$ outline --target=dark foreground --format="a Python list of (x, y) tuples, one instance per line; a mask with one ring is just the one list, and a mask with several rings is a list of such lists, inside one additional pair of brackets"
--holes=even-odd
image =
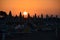
[[(32, 33), (13, 33), (7, 34), (6, 32), (5, 39), (3, 40), (60, 40), (59, 38), (60, 34), (59, 32), (57, 37), (56, 38), (56, 33), (54, 32), (34, 32)], [(0, 33), (0, 40), (2, 39), (2, 33)]]

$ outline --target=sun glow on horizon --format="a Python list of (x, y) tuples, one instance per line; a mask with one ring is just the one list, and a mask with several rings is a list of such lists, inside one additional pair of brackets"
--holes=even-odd
[(23, 15), (26, 16), (28, 15), (28, 12), (24, 11), (26, 12), (23, 12)]
[(47, 13), (50, 17), (51, 14), (55, 15), (53, 16), (58, 15), (60, 18), (60, 0), (0, 0), (0, 11), (6, 11), (7, 14), (9, 14), (9, 11), (12, 11), (12, 15), (14, 16), (18, 15), (19, 17), (19, 13), (22, 12), (23, 12), (22, 15), (27, 16), (28, 12), (31, 16), (32, 17), (36, 12), (37, 17), (39, 15), (40, 17), (41, 12), (44, 16), (44, 18)]

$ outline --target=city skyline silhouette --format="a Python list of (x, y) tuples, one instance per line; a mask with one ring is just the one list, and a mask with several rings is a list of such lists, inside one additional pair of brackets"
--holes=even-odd
[(0, 40), (60, 40), (60, 0), (0, 0)]
[[(16, 34), (18, 38), (19, 37), (19, 39), (21, 39), (20, 36), (17, 35), (18, 33), (19, 35), (24, 34), (21, 36), (28, 35), (31, 38), (29, 35), (34, 36), (33, 34), (30, 33), (36, 33), (35, 35), (42, 35), (42, 38), (45, 38), (43, 37), (44, 35), (47, 36), (48, 38), (46, 38), (47, 39), (49, 38), (50, 39), (53, 40), (53, 39), (59, 39), (59, 36), (60, 36), (59, 32), (60, 33), (60, 18), (59, 19), (57, 15), (54, 18), (53, 15), (50, 16), (46, 14), (46, 18), (43, 17), (43, 14), (40, 15), (40, 17), (35, 14), (32, 18), (28, 12), (27, 18), (24, 17), (21, 12), (20, 12), (19, 16), (16, 15), (15, 17), (14, 16), (12, 16), (12, 12), (10, 11), (9, 14), (6, 14), (6, 12), (3, 11), (0, 11), (0, 33), (2, 33), (0, 35), (2, 34), (1, 38), (2, 38), (2, 40), (5, 40), (5, 37), (7, 37), (6, 40), (11, 39), (10, 37), (7, 37), (7, 36), (11, 36), (12, 37), (12, 34), (13, 34), (13, 36), (14, 36), (14, 34)], [(35, 36), (35, 37), (40, 39), (39, 36), (37, 37)], [(50, 35), (52, 35), (52, 39)], [(32, 37), (32, 39), (34, 39), (34, 37)], [(28, 33), (28, 34), (25, 34), (25, 33)], [(16, 36), (15, 37), (13, 37), (15, 39)], [(25, 37), (22, 37), (22, 38), (25, 38)], [(7, 36), (4, 35), (7, 35)], [(45, 32), (43, 33), (43, 32)], [(40, 33), (40, 34), (39, 34)], [(41, 33), (42, 33), (42, 34)], [(51, 33), (51, 34), (50, 33)], [(9, 34), (9, 35), (8, 35)], [(49, 35), (50, 34), (50, 35)], [(17, 40), (17, 39), (16, 39)], [(42, 40), (42, 39), (41, 40)]]
[[(39, 17), (43, 16), (43, 18), (46, 18), (46, 16), (51, 17), (56, 17), (57, 16), (59, 19), (60, 17), (57, 15), (53, 16), (55, 15), (51, 14), (52, 15), (47, 14), (44, 16), (42, 12), (40, 15), (37, 15), (36, 12), (33, 16), (31, 16), (29, 12), (25, 12), (28, 14), (25, 15), (24, 13), (20, 12), (19, 15), (17, 15), (13, 16), (11, 11), (10, 10), (8, 14), (4, 11), (0, 11), (0, 15), (4, 16), (5, 14), (5, 16), (10, 15), (14, 17), (16, 16), (20, 17), (18, 16), (24, 16), (24, 18), (27, 18), (29, 14), (31, 18), (32, 17), (34, 16), (35, 15), (37, 16), (35, 17)], [(20, 15), (20, 13), (21, 13), (21, 14)]]

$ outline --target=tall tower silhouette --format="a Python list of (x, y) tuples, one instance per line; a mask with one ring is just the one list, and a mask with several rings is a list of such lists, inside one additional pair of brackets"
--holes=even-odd
[(19, 17), (22, 18), (22, 13), (20, 11)]
[(28, 12), (28, 16), (27, 19), (28, 17), (28, 22), (30, 22), (30, 14)]
[(30, 18), (30, 14), (28, 12), (28, 18)]
[(12, 12), (10, 10), (9, 15), (9, 17), (12, 17)]
[(38, 18), (37, 17), (35, 12), (34, 18)]

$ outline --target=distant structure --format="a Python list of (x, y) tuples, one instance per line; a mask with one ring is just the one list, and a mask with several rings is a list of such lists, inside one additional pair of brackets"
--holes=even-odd
[[(9, 11), (9, 14), (7, 15), (7, 13), (3, 11), (0, 11), (0, 24), (2, 25), (2, 24), (5, 24), (5, 25), (12, 25), (12, 26), (21, 25), (25, 26), (26, 28), (33, 28), (35, 30), (34, 28), (38, 28), (36, 30), (40, 28), (47, 28), (48, 27), (49, 28), (55, 29), (56, 26), (58, 25), (58, 28), (60, 26), (60, 18), (58, 18), (57, 14), (56, 17), (53, 17), (53, 15), (51, 15), (50, 18), (48, 14), (46, 14), (46, 18), (43, 17), (43, 14), (40, 15), (40, 16), (37, 16), (35, 12), (35, 15), (32, 18), (28, 12), (28, 17), (27, 18), (24, 18), (24, 15), (22, 15), (22, 13), (20, 12), (19, 16), (16, 15), (15, 17), (14, 16), (12, 16), (12, 12), (11, 11)], [(29, 27), (26, 27), (26, 26), (29, 26)], [(32, 27), (30, 27), (31, 25)], [(1, 17), (1, 16), (3, 16)], [(40, 17), (40, 16), (42, 16)], [(30, 25), (30, 26), (29, 25)], [(32, 29), (31, 30), (32, 30)]]
[(53, 18), (53, 15), (51, 15), (51, 18)]
[[(56, 38), (58, 38), (58, 31), (60, 31), (60, 18), (58, 18), (58, 15), (56, 15), (54, 18), (53, 15), (50, 16), (48, 14), (46, 14), (46, 18), (43, 17), (43, 14), (40, 15), (40, 16), (37, 16), (35, 12), (35, 15), (32, 18), (28, 12), (27, 18), (24, 17), (24, 15), (23, 16), (21, 12), (19, 13), (19, 16), (16, 15), (15, 17), (13, 16), (11, 11), (9, 11), (9, 14), (7, 15), (7, 13), (3, 11), (0, 11), (0, 32), (2, 32), (2, 36), (3, 37), (2, 40), (5, 40), (6, 37), (5, 36), (7, 32), (8, 35), (11, 35), (11, 34), (19, 32), (18, 33), (21, 32), (21, 33), (24, 33), (25, 32), (26, 33), (26, 32), (34, 32), (35, 33), (35, 32), (45, 31), (46, 32), (48, 31), (48, 32), (54, 32), (55, 33), (56, 32)], [(14, 32), (12, 33), (12, 32)], [(40, 16), (41, 16), (41, 17)], [(44, 32), (43, 33), (44, 33)]]
[(43, 14), (41, 14), (41, 18), (43, 19)]
[(28, 18), (30, 18), (30, 14), (28, 12)]
[(11, 17), (12, 17), (12, 12), (10, 11), (8, 16)]
[(46, 14), (46, 18), (49, 18), (48, 14)]
[(22, 18), (22, 13), (20, 11), (19, 17)]
[(6, 17), (7, 15), (7, 13), (3, 11), (0, 11), (0, 17)]

